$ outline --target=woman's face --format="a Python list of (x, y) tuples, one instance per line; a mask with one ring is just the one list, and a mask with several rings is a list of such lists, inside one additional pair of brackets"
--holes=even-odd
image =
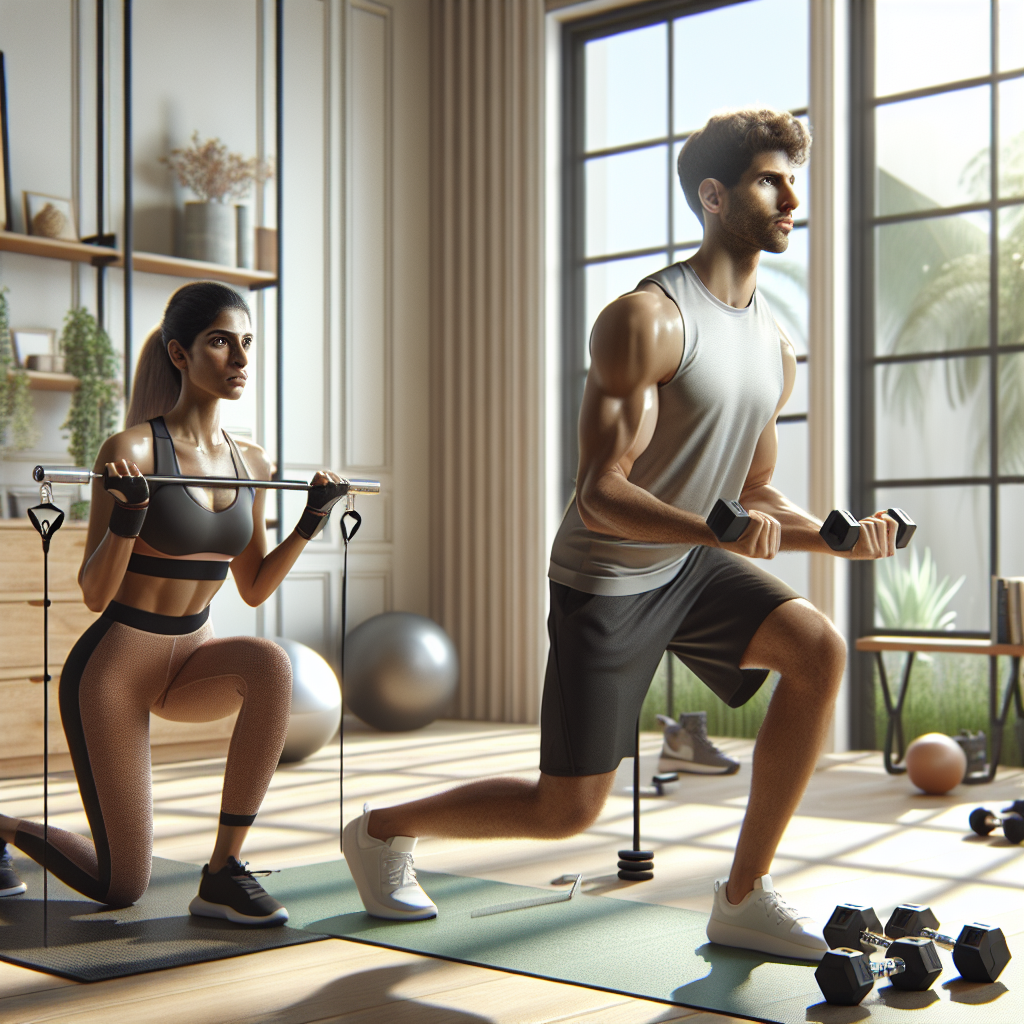
[(196, 336), (190, 349), (186, 351), (173, 339), (168, 345), (168, 352), (174, 364), (188, 379), (190, 385), (222, 399), (237, 400), (243, 393), (247, 379), (247, 366), (253, 340), (250, 321), (245, 312), (237, 309), (226, 309), (221, 312), (213, 322)]

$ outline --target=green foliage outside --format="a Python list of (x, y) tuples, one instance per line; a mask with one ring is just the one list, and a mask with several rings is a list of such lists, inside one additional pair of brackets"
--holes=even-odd
[(963, 575), (954, 583), (950, 583), (948, 576), (939, 581), (937, 567), (929, 548), (925, 548), (924, 554), (919, 562), (916, 549), (911, 548), (909, 564), (906, 568), (894, 559), (887, 560), (876, 568), (876, 600), (877, 618), (888, 628), (931, 630), (945, 631), (955, 629), (956, 612), (946, 607), (967, 579)]
[(118, 372), (116, 353), (105, 331), (100, 329), (94, 316), (83, 307), (68, 311), (60, 342), (67, 372), (79, 379), (80, 385), (72, 395), (68, 416), (61, 429), (69, 431), (68, 452), (75, 465), (92, 468), (102, 443), (116, 430), (117, 423), (119, 388), (115, 378)]
[(9, 322), (8, 288), (0, 288), (0, 451), (22, 450), (33, 447), (38, 437), (34, 421), (34, 412), (29, 387), (29, 379), (26, 372), (15, 369)]

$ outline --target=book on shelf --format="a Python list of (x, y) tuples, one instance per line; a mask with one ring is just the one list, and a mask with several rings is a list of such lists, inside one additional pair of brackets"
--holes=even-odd
[(1018, 645), (1024, 645), (1024, 577), (1007, 577), (993, 576), (991, 582), (990, 609), (990, 640), (995, 643)]

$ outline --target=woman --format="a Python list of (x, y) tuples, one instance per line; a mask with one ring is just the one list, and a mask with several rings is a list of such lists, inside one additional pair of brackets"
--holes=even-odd
[[(125, 430), (104, 442), (95, 467), (104, 477), (94, 481), (87, 541), (79, 582), (88, 608), (104, 613), (77, 642), (63, 667), (59, 690), (61, 716), (94, 841), (50, 826), (45, 864), (64, 883), (102, 904), (128, 905), (145, 893), (150, 875), (153, 830), (148, 715), (184, 722), (212, 721), (239, 711), (227, 757), (218, 836), (189, 912), (250, 925), (281, 924), (288, 911), (263, 890), (240, 860), (242, 844), (260, 806), (282, 750), (290, 714), (291, 666), (281, 647), (254, 636), (214, 639), (208, 607), (230, 570), (242, 598), (255, 607), (271, 596), (346, 489), (338, 476), (325, 470), (314, 475), (309, 503), (293, 533), (268, 554), (263, 488), (201, 489), (147, 484), (143, 474), (268, 479), (273, 469), (260, 446), (230, 438), (220, 427), (220, 402), (242, 397), (253, 340), (248, 306), (235, 291), (215, 282), (186, 284), (171, 297), (160, 328), (150, 335), (142, 350)], [(44, 854), (43, 826), (0, 814), (0, 892), (23, 891), (4, 843), (10, 843), (40, 863)]]

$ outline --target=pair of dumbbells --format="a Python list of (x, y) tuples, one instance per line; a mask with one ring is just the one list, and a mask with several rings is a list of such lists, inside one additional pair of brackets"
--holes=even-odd
[[(740, 538), (750, 522), (750, 515), (737, 500), (718, 499), (706, 521), (719, 540), (726, 543), (734, 542)], [(828, 516), (818, 532), (833, 550), (842, 552), (851, 550), (859, 538), (861, 527), (860, 522), (847, 510), (834, 509)], [(897, 523), (896, 548), (907, 547), (916, 529), (916, 524), (903, 509), (890, 508), (886, 511)]]
[(969, 817), (970, 828), (978, 835), (986, 836), (998, 828), (1002, 828), (1004, 836), (1009, 842), (1017, 844), (1024, 842), (1024, 800), (1018, 800), (1003, 810), (1002, 814), (990, 811), (986, 808), (979, 807), (972, 811)]
[[(963, 979), (976, 982), (995, 981), (1011, 957), (1001, 929), (980, 923), (965, 924), (956, 940), (937, 931), (939, 922), (929, 907), (912, 904), (899, 905), (890, 917), (883, 931), (873, 908), (852, 904), (840, 904), (835, 910), (823, 930), (825, 941), (832, 948), (824, 956), (816, 972), (816, 978), (826, 1001), (852, 1006), (862, 1000), (878, 978), (889, 977), (894, 988), (921, 992), (931, 987), (943, 971), (935, 945), (952, 950), (954, 963)], [(889, 959), (878, 964), (866, 960), (865, 949), (884, 948)]]

